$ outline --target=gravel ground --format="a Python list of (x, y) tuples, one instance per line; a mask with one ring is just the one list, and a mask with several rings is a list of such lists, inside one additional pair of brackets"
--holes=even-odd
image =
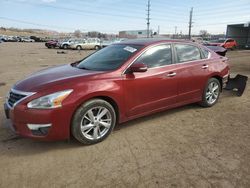
[[(47, 142), (40, 142), (15, 136), (8, 128), (10, 122), (5, 119), (3, 109), (0, 109), (0, 187), (136, 187), (222, 187), (228, 188), (235, 187), (250, 187), (250, 88), (249, 83), (243, 97), (238, 97), (232, 92), (224, 91), (218, 103), (213, 108), (202, 108), (195, 104), (185, 106), (128, 122), (117, 126), (108, 139), (101, 143), (90, 146), (82, 146), (75, 141)], [(2, 43), (0, 47), (0, 105), (3, 106), (5, 95), (14, 83), (35, 71), (57, 65), (76, 61), (94, 51), (66, 51), (66, 54), (57, 54), (58, 49), (46, 49), (43, 43)], [(250, 77), (250, 51), (230, 51), (228, 55), (232, 74), (241, 73)]]

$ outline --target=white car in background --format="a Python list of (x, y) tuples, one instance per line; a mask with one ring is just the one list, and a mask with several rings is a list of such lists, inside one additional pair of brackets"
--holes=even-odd
[(72, 44), (77, 43), (80, 41), (84, 40), (82, 39), (67, 39), (65, 40), (61, 41), (63, 42), (59, 42), (59, 48), (64, 49), (69, 49)]
[(101, 40), (97, 38), (87, 38), (89, 39), (85, 39), (80, 42), (76, 43), (72, 43), (70, 46), (71, 49), (84, 50), (97, 50), (101, 48), (102, 47), (101, 42)]
[(35, 42), (35, 40), (28, 37), (24, 37), (19, 40), (22, 42)]

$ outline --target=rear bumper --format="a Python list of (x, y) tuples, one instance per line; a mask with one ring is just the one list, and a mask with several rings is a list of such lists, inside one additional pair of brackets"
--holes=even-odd
[(229, 73), (227, 74), (224, 76), (223, 75), (222, 82), (222, 87), (223, 89), (226, 88), (227, 82), (228, 84), (229, 76), (230, 76)]

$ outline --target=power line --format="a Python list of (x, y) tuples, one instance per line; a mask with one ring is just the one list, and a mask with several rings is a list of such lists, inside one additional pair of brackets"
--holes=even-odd
[[(113, 19), (118, 17), (125, 18), (130, 18), (134, 20), (134, 19), (141, 20), (145, 18), (138, 16), (130, 16), (122, 14), (115, 14), (103, 12), (92, 11), (81, 9), (71, 8), (59, 6), (52, 5), (46, 4), (37, 3), (29, 2), (25, 3), (28, 4), (35, 6), (47, 7), (56, 9), (60, 9), (62, 10), (71, 12), (71, 14), (91, 15), (95, 15), (108, 16), (113, 18)], [(179, 21), (172, 18), (172, 19), (163, 18), (155, 17), (155, 20), (162, 21), (174, 22), (174, 23), (178, 22), (179, 23), (185, 23), (180, 21)], [(11, 2), (14, 3), (21, 4), (21, 2), (15, 1)]]
[(63, 27), (54, 25), (52, 26), (53, 25), (40, 24), (32, 22), (26, 21), (15, 19), (10, 18), (6, 17), (2, 17), (1, 15), (0, 19), (5, 20), (11, 21), (14, 22), (23, 23), (31, 25), (46, 27), (52, 28), (63, 29), (72, 30), (75, 28)]

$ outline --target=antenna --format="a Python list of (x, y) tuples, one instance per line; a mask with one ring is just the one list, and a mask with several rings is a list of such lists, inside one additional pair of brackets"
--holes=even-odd
[(151, 8), (150, 0), (148, 0), (147, 8), (146, 12), (147, 10), (147, 19), (146, 17), (147, 23), (147, 38), (151, 37), (150, 36), (150, 30), (149, 32), (150, 24), (150, 10), (151, 12), (150, 6)]
[(189, 38), (190, 40), (191, 38), (191, 28), (193, 27), (192, 24), (193, 24), (192, 20), (193, 12), (193, 7), (192, 7), (190, 12), (189, 25), (189, 36), (188, 34)]

